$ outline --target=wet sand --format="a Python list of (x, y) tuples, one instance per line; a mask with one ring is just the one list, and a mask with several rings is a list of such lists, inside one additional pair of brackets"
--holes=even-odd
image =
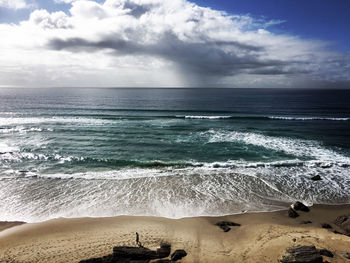
[(24, 224), (26, 222), (0, 222), (0, 231), (2, 231), (8, 228), (9, 228), (20, 225)]
[[(336, 217), (345, 214), (350, 214), (350, 205), (334, 206), (317, 205), (312, 207), (310, 212), (297, 212), (301, 215), (294, 219), (288, 217), (287, 211), (242, 214), (219, 217), (200, 217), (179, 219), (175, 220), (157, 217), (120, 216), (111, 218), (87, 218), (67, 219), (61, 218), (39, 223), (26, 224), (10, 227), (0, 232), (0, 262), (75, 262), (94, 257), (101, 257), (111, 253), (114, 246), (135, 246), (135, 232), (139, 233), (142, 244), (146, 247), (153, 249), (158, 248), (161, 242), (169, 242), (173, 249), (185, 249), (188, 254), (181, 262), (255, 262), (278, 262), (287, 248), (296, 245), (314, 245), (318, 248), (326, 248), (335, 254), (334, 258), (326, 258), (330, 262), (350, 262), (339, 254), (343, 251), (350, 251), (350, 237), (345, 235), (332, 233), (332, 230), (342, 231), (333, 222)], [(229, 232), (224, 231), (214, 224), (224, 220), (238, 223), (242, 226), (233, 226)], [(325, 229), (320, 226), (323, 222), (331, 225), (333, 229)], [(13, 225), (4, 223), (0, 225), (0, 230)], [(311, 224), (301, 224), (302, 221), (311, 221)]]

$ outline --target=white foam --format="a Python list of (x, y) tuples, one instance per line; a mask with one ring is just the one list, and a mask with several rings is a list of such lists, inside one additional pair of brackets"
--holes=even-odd
[[(314, 183), (310, 178), (312, 174), (324, 171), (321, 167), (312, 168), (306, 167), (259, 167), (255, 169), (239, 168), (221, 169), (202, 167), (175, 170), (137, 169), (122, 170), (120, 175), (114, 171), (105, 171), (84, 173), (68, 175), (36, 175), (35, 171), (26, 175), (36, 177), (32, 180), (25, 179), (17, 180), (15, 185), (10, 179), (8, 173), (5, 180), (0, 180), (0, 187), (5, 190), (0, 193), (0, 220), (9, 220), (13, 218), (30, 222), (44, 220), (57, 217), (90, 217), (128, 215), (153, 215), (174, 218), (193, 216), (216, 216), (241, 212), (245, 210), (252, 211), (267, 211), (285, 207), (296, 200), (301, 200), (308, 204), (334, 202), (343, 203), (350, 202), (348, 188), (350, 184), (350, 175), (347, 169), (335, 169), (321, 174), (322, 180)], [(43, 180), (37, 177), (69, 179), (69, 180)], [(77, 177), (99, 179), (101, 180), (72, 180)], [(118, 177), (123, 180), (104, 180)], [(28, 197), (23, 201), (23, 195)], [(123, 179), (132, 179), (127, 181)]]
[(249, 116), (249, 115), (245, 116), (225, 115), (220, 116), (206, 115), (188, 115), (184, 116), (178, 115), (175, 117), (179, 118), (192, 119), (220, 119), (241, 118), (264, 118), (282, 120), (287, 120), (308, 121), (316, 120), (333, 121), (349, 121), (350, 117), (317, 117), (319, 116), (311, 117), (301, 117), (293, 116), (295, 117), (289, 116), (258, 116), (260, 115), (253, 116)]
[(341, 167), (345, 168), (350, 166), (350, 163), (339, 162), (327, 161), (321, 162), (323, 161), (314, 161), (316, 160), (304, 161), (295, 159), (293, 160), (276, 161), (270, 162), (253, 162), (235, 161), (219, 162), (209, 163), (205, 163), (197, 164), (197, 166), (202, 165), (200, 166), (211, 168), (249, 168), (270, 167), (317, 167), (324, 168), (337, 167)]
[(13, 151), (2, 153), (0, 156), (0, 160), (7, 161), (17, 162), (21, 162), (24, 160), (48, 160), (49, 158), (49, 157), (43, 154), (38, 154), (27, 152), (20, 152), (19, 148), (17, 151)]
[[(195, 174), (227, 173), (231, 173), (236, 170), (243, 171), (256, 171), (256, 169), (279, 169), (288, 168), (313, 169), (319, 169), (323, 170), (327, 169), (338, 170), (336, 169), (346, 170), (346, 168), (350, 166), (350, 163), (327, 162), (315, 161), (303, 161), (295, 159), (297, 160), (289, 160), (273, 162), (252, 162), (234, 161), (205, 163), (193, 163), (193, 166), (181, 168), (172, 167), (154, 168), (133, 168), (127, 167), (115, 170), (100, 170), (74, 173), (70, 174), (66, 173), (56, 173), (52, 174), (42, 173), (23, 173), (27, 177), (33, 177), (53, 179), (61, 179), (65, 180), (70, 179), (97, 180), (124, 180), (146, 178), (184, 176)], [(83, 156), (80, 158), (72, 156), (65, 157), (55, 154), (54, 159), (59, 160), (59, 163), (68, 162), (74, 160), (84, 160)], [(21, 158), (47, 160), (48, 156), (37, 154), (27, 153)], [(13, 173), (13, 175), (19, 175), (18, 171), (17, 173)]]
[(172, 170), (162, 169), (156, 169), (134, 168), (126, 168), (118, 170), (94, 171), (82, 172), (78, 173), (68, 174), (59, 173), (55, 174), (30, 174), (25, 176), (32, 177), (44, 178), (59, 179), (73, 179), (96, 180), (122, 180), (144, 178), (150, 178), (175, 175)]
[(231, 116), (201, 116), (197, 115), (197, 116), (188, 115), (186, 116), (175, 116), (178, 117), (188, 119), (225, 119), (233, 117)]
[(71, 156), (63, 156), (58, 154), (50, 155), (46, 155), (42, 153), (25, 152), (21, 152), (20, 148), (17, 146), (9, 146), (3, 143), (0, 143), (0, 160), (7, 161), (17, 162), (21, 162), (25, 160), (56, 160), (60, 162), (58, 163), (62, 163), (74, 161), (82, 161), (86, 158), (83, 157)]
[(208, 137), (208, 143), (223, 142), (238, 142), (246, 144), (251, 145), (262, 147), (268, 149), (286, 153), (298, 157), (309, 157), (321, 161), (333, 161), (346, 163), (350, 163), (350, 158), (334, 151), (326, 148), (316, 141), (296, 139), (283, 137), (276, 137), (255, 133), (249, 133), (232, 131), (218, 130), (208, 130), (210, 131), (201, 133), (201, 137), (202, 136)]
[(0, 129), (0, 133), (4, 134), (15, 133), (26, 134), (28, 132), (37, 132), (48, 131), (52, 131), (52, 129), (44, 129), (36, 127), (27, 128), (23, 126), (17, 126), (13, 128), (10, 128)]
[(289, 120), (299, 120), (303, 121), (314, 120), (319, 120), (336, 121), (349, 121), (350, 119), (350, 118), (339, 118), (333, 117), (335, 118), (329, 117), (298, 117), (280, 116), (269, 116), (268, 118), (272, 119)]
[(11, 145), (9, 145), (3, 142), (0, 142), (0, 153), (7, 153), (18, 152), (20, 151), (19, 147)]

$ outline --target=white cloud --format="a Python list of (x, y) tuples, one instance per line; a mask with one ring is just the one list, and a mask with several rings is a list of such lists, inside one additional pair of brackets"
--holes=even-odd
[(350, 78), (349, 55), (328, 51), (325, 43), (318, 41), (307, 41), (291, 35), (275, 34), (268, 30), (270, 26), (284, 22), (256, 19), (247, 15), (230, 15), (224, 12), (202, 7), (185, 0), (107, 0), (103, 3), (85, 0), (70, 1), (62, 0), (71, 3), (70, 13), (58, 12), (50, 13), (45, 10), (34, 10), (28, 20), (16, 25), (0, 24), (0, 35), (5, 36), (0, 44), (0, 85), (83, 86), (197, 86), (201, 85), (246, 86), (292, 86), (304, 81), (344, 81)]
[(21, 9), (30, 8), (32, 5), (28, 3), (24, 0), (0, 0), (0, 7), (12, 9)]

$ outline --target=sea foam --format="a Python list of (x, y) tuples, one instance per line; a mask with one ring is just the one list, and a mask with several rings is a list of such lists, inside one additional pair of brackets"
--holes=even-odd
[(266, 119), (273, 120), (304, 121), (349, 121), (350, 117), (320, 117), (316, 116), (312, 117), (313, 116), (309, 117), (287, 116), (273, 116), (265, 115), (267, 116), (261, 115), (222, 115), (218, 116), (212, 115), (176, 115), (177, 118), (192, 119), (205, 119), (209, 120), (230, 119), (255, 119), (259, 120), (259, 119), (263, 120)]
[(310, 157), (316, 160), (325, 161), (335, 161), (339, 162), (350, 163), (350, 157), (345, 156), (335, 151), (322, 146), (319, 142), (310, 140), (304, 140), (292, 138), (269, 136), (263, 134), (246, 132), (242, 132), (222, 130), (216, 130), (212, 129), (199, 135), (208, 139), (208, 143), (227, 142), (239, 142), (247, 144), (261, 147), (272, 150), (286, 153), (294, 156), (301, 157)]

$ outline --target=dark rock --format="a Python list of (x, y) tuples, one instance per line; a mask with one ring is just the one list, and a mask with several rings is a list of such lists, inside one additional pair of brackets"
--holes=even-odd
[(334, 258), (332, 257), (334, 256), (332, 252), (326, 249), (318, 249), (317, 251), (323, 256)]
[(345, 222), (349, 219), (349, 215), (341, 215), (343, 216), (339, 216), (335, 219), (334, 223), (339, 226)]
[(218, 226), (224, 226), (222, 225), (231, 226), (242, 226), (239, 224), (234, 222), (226, 221), (221, 221), (215, 224)]
[(295, 242), (296, 242), (296, 238), (293, 238), (292, 241)]
[(311, 224), (313, 222), (309, 221), (301, 221), (300, 224)]
[(158, 259), (160, 260), (152, 261), (152, 263), (172, 263), (176, 262), (168, 259)]
[(101, 258), (93, 258), (85, 260), (80, 261), (79, 263), (109, 263), (120, 262), (115, 260), (117, 259), (114, 259), (112, 253), (111, 255), (105, 256)]
[(334, 223), (338, 226), (343, 230), (344, 230), (346, 235), (350, 234), (350, 214), (346, 215), (344, 215), (340, 216), (335, 219)]
[(329, 163), (323, 163), (325, 164), (321, 164), (320, 167), (323, 168), (329, 168), (333, 166), (333, 164)]
[(227, 232), (231, 230), (231, 228), (227, 226), (221, 226), (220, 228), (225, 232)]
[(171, 259), (172, 261), (176, 261), (181, 259), (186, 256), (187, 256), (187, 252), (186, 254), (185, 250), (175, 250), (173, 254), (172, 252)]
[(311, 180), (316, 181), (322, 180), (323, 179), (319, 176), (321, 175), (316, 175), (312, 177)]
[(135, 247), (121, 246), (119, 247), (114, 247), (113, 250), (113, 256), (116, 258), (121, 258), (135, 260), (146, 260), (155, 259), (159, 258), (156, 251), (153, 251), (147, 248), (141, 247)]
[(224, 232), (226, 232), (230, 231), (231, 227), (230, 229), (230, 226), (240, 226), (240, 224), (228, 221), (221, 221), (215, 224), (220, 227)]
[(295, 218), (299, 216), (299, 215), (293, 208), (289, 208), (288, 212), (288, 216), (292, 218)]
[(171, 249), (171, 245), (167, 244), (161, 244), (160, 248), (157, 249), (157, 254), (159, 258), (169, 257), (168, 256), (170, 255)]
[(322, 263), (323, 259), (320, 253), (315, 247), (316, 246), (297, 246), (289, 248), (285, 251), (287, 252), (280, 261), (280, 262), (285, 263)]
[[(144, 247), (137, 247), (119, 246), (113, 248), (113, 254), (108, 255), (101, 258), (94, 258), (86, 260), (80, 261), (80, 263), (148, 263), (152, 260), (158, 260), (155, 262), (162, 263), (168, 263), (173, 261), (166, 259), (161, 259), (170, 255), (171, 249), (171, 244), (161, 244), (160, 248), (155, 251), (149, 249)], [(186, 253), (185, 251), (182, 252)]]
[(321, 226), (323, 228), (327, 229), (331, 229), (332, 227), (332, 226), (326, 223), (322, 223)]
[(292, 208), (297, 211), (309, 212), (310, 210), (309, 208), (302, 203), (298, 201), (296, 202), (292, 205)]
[(341, 255), (346, 258), (349, 259), (350, 259), (350, 253), (348, 252), (341, 252)]
[(336, 230), (331, 231), (335, 234), (345, 235), (346, 236), (350, 237), (350, 234), (340, 232)]

